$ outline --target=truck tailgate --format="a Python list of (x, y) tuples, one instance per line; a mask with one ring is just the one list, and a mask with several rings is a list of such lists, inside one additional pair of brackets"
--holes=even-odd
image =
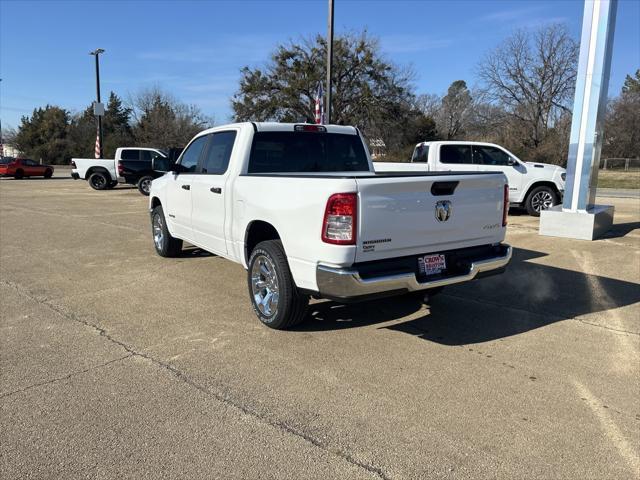
[[(356, 179), (359, 198), (359, 227), (357, 241), (356, 262), (361, 262), (429, 253), (501, 242), (504, 238), (505, 228), (502, 224), (505, 178), (504, 174), (466, 174), (364, 177)], [(437, 218), (437, 202), (442, 202), (439, 209), (440, 219)], [(449, 216), (442, 212), (443, 208), (449, 210)]]

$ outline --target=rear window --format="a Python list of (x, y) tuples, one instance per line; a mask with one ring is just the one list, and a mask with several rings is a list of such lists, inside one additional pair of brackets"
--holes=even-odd
[(369, 166), (366, 154), (359, 136), (344, 134), (312, 132), (256, 132), (253, 141), (248, 169), (248, 173), (286, 173), (319, 172), (363, 171), (369, 171)]
[(412, 158), (412, 162), (428, 162), (429, 149), (429, 145), (418, 145), (415, 149)]
[(7, 164), (12, 163), (14, 159), (10, 157), (3, 157), (5, 158), (0, 158), (0, 164)]

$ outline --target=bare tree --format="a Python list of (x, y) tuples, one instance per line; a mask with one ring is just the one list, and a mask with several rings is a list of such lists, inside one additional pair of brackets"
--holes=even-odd
[(180, 103), (171, 95), (157, 87), (153, 87), (139, 92), (129, 100), (132, 107), (132, 112), (135, 123), (133, 127), (133, 133), (136, 143), (141, 146), (170, 147), (184, 146), (198, 132), (213, 125), (213, 119), (204, 116), (197, 106)]
[(441, 107), (442, 100), (442, 96), (435, 94), (421, 94), (416, 97), (414, 109), (422, 113), (426, 116), (434, 119), (437, 117)]
[(436, 122), (438, 130), (442, 136), (448, 140), (457, 138), (465, 133), (465, 127), (467, 127), (472, 111), (473, 103), (471, 95), (464, 80), (455, 80), (449, 87), (447, 93), (442, 99), (441, 106), (436, 117)]
[(605, 155), (613, 157), (632, 158), (640, 158), (640, 69), (635, 72), (635, 77), (627, 76), (619, 96), (609, 103), (604, 130), (604, 140), (603, 151)]
[(564, 25), (555, 24), (542, 27), (533, 33), (522, 30), (516, 32), (485, 58), (478, 67), (478, 73), (492, 99), (502, 106), (511, 119), (524, 134), (522, 141), (524, 147), (538, 148), (564, 112), (569, 112), (575, 86), (576, 71), (578, 55), (578, 44), (572, 39)]

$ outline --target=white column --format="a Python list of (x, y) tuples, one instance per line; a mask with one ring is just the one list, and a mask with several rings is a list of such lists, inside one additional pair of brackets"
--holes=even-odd
[(593, 240), (610, 228), (613, 220), (613, 207), (595, 205), (595, 198), (605, 115), (617, 4), (617, 0), (585, 0), (579, 61), (577, 74), (564, 198), (563, 205), (541, 213), (540, 234), (545, 235)]

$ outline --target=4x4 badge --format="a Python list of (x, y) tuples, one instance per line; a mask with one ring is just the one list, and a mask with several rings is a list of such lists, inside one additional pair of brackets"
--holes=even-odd
[(435, 206), (435, 218), (440, 222), (445, 222), (451, 217), (452, 213), (452, 203), (448, 200), (443, 200), (437, 202)]

